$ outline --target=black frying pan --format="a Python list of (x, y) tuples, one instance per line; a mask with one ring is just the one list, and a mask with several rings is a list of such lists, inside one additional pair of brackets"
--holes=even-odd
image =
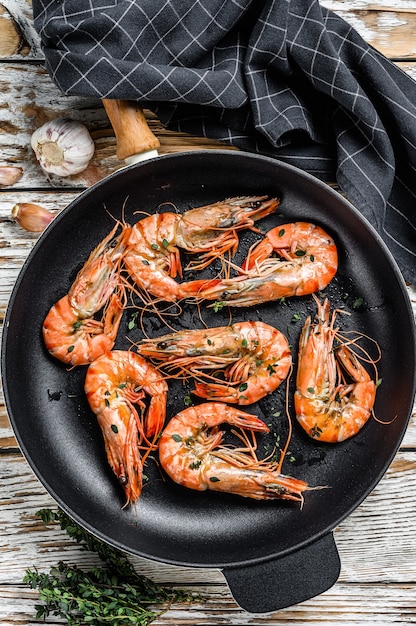
[[(18, 279), (8, 307), (3, 340), (2, 365), (6, 403), (16, 437), (32, 469), (63, 510), (96, 536), (133, 554), (172, 564), (221, 568), (238, 603), (249, 611), (267, 612), (316, 596), (334, 584), (339, 574), (339, 559), (331, 531), (363, 501), (385, 473), (402, 440), (412, 408), (415, 382), (415, 334), (413, 318), (405, 287), (395, 262), (375, 232), (343, 198), (309, 175), (268, 158), (230, 151), (205, 151), (166, 156), (121, 170), (84, 192), (52, 222), (29, 256)], [(164, 203), (174, 203), (179, 211), (241, 194), (265, 194), (282, 197), (281, 212), (262, 221), (266, 229), (287, 221), (307, 220), (320, 224), (334, 236), (340, 252), (339, 272), (325, 292), (334, 307), (341, 306), (352, 312), (350, 317), (342, 316), (339, 323), (372, 336), (381, 345), (383, 357), (378, 370), (383, 382), (378, 391), (375, 409), (378, 421), (372, 418), (355, 438), (333, 446), (310, 440), (295, 424), (290, 449), (292, 462), (284, 462), (283, 470), (313, 485), (328, 485), (327, 489), (307, 492), (303, 509), (291, 502), (257, 502), (223, 494), (189, 491), (164, 478), (155, 462), (149, 459), (145, 472), (149, 478), (137, 508), (123, 509), (124, 495), (108, 465), (100, 430), (83, 394), (85, 367), (69, 370), (48, 355), (42, 343), (41, 326), (49, 307), (65, 293), (93, 247), (107, 234), (124, 206), (126, 221), (135, 221), (134, 210), (155, 211)], [(311, 295), (284, 303), (273, 303), (252, 309), (234, 310), (234, 320), (261, 319), (285, 331), (295, 351), (303, 320), (315, 308)], [(248, 409), (268, 422), (285, 439), (284, 390), (280, 390)], [(168, 406), (168, 418), (184, 407), (184, 397), (190, 390), (173, 385)], [(140, 330), (128, 331), (128, 313), (122, 321), (116, 348), (129, 348), (127, 337), (140, 339)], [(194, 309), (186, 307), (182, 316), (175, 321), (178, 327), (198, 324)], [(208, 324), (220, 326), (228, 322), (227, 312), (203, 313)], [(240, 261), (257, 234), (245, 233), (236, 262)], [(166, 331), (155, 318), (145, 320), (147, 331), (158, 335)]]

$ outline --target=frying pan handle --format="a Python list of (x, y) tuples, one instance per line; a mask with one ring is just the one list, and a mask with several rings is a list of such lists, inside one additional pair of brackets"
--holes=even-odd
[(133, 162), (134, 158), (154, 150), (156, 151), (160, 146), (160, 142), (150, 129), (148, 125), (143, 111), (136, 101), (118, 100), (103, 99), (102, 101), (115, 133), (117, 144), (117, 157), (121, 160), (129, 159)]
[(243, 609), (253, 613), (265, 613), (285, 608), (314, 597), (329, 589), (337, 580), (340, 572), (340, 559), (332, 532), (305, 547), (297, 550), (286, 556), (252, 565), (246, 566), (225, 568), (221, 571), (225, 577), (234, 598)]

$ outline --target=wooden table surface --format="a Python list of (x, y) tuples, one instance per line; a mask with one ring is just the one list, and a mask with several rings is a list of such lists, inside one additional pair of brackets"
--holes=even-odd
[[(175, 604), (154, 624), (159, 625), (219, 625), (342, 624), (416, 624), (416, 414), (414, 410), (409, 427), (398, 453), (385, 476), (363, 503), (334, 532), (343, 567), (338, 582), (328, 591), (316, 598), (275, 613), (256, 615), (245, 612), (235, 603), (220, 572), (209, 569), (182, 568), (155, 563), (139, 558), (132, 558), (138, 571), (164, 584), (183, 585), (202, 594), (207, 600), (190, 605)], [(10, 294), (21, 267), (37, 237), (24, 231), (10, 219), (11, 207), (18, 202), (38, 203), (57, 213), (84, 189), (121, 166), (115, 155), (115, 140), (107, 117), (99, 100), (62, 96), (45, 71), (37, 36), (33, 30), (30, 0), (0, 0), (0, 165), (19, 165), (25, 170), (22, 179), (12, 187), (0, 189), (0, 312), (3, 319)], [(56, 508), (53, 500), (34, 476), (19, 450), (7, 417), (4, 402), (0, 402), (0, 624), (36, 624), (34, 608), (38, 594), (21, 583), (26, 569), (33, 566), (46, 570), (61, 559), (84, 566), (94, 563), (94, 557), (82, 551), (59, 529), (47, 527), (34, 516), (37, 510), (46, 507)], [(358, 30), (366, 40), (399, 65), (405, 72), (416, 78), (416, 10), (414, 0), (349, 0), (326, 0), (322, 4), (338, 12)], [(48, 179), (35, 162), (30, 146), (30, 137), (35, 129), (58, 114), (81, 120), (88, 126), (96, 145), (95, 156), (85, 173), (66, 179)], [(215, 142), (165, 131), (154, 116), (148, 114), (150, 125), (161, 141), (161, 153), (219, 147)], [(416, 313), (416, 289), (409, 284), (408, 289), (413, 308)], [(47, 623), (60, 623), (53, 617)]]

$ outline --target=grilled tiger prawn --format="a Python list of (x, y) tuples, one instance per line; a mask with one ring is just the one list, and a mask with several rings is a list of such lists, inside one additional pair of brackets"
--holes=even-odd
[[(230, 279), (212, 280), (200, 289), (199, 296), (202, 300), (219, 300), (225, 305), (238, 307), (252, 306), (286, 297), (301, 296), (313, 293), (325, 288), (335, 275), (338, 265), (338, 255), (334, 240), (320, 227), (314, 224), (303, 222), (295, 222), (281, 225), (271, 230), (250, 252), (242, 267), (240, 275)], [(274, 252), (277, 256), (271, 256)]]
[[(127, 504), (137, 501), (140, 496), (142, 488), (142, 474), (144, 458), (140, 456), (139, 448), (140, 444), (149, 452), (155, 446), (147, 439), (152, 436), (156, 439), (162, 429), (165, 419), (168, 387), (162, 375), (142, 357), (130, 351), (114, 350), (102, 356), (89, 365), (86, 376), (84, 388), (90, 407), (96, 415), (103, 435), (108, 461), (124, 490), (127, 498)], [(147, 394), (151, 398), (147, 409), (144, 401)]]
[(309, 489), (306, 482), (281, 474), (279, 464), (258, 460), (252, 449), (234, 448), (223, 444), (224, 432), (218, 430), (219, 425), (226, 423), (253, 432), (268, 432), (268, 426), (258, 418), (231, 406), (217, 402), (208, 402), (183, 410), (171, 419), (162, 434), (159, 444), (159, 457), (162, 467), (174, 481), (188, 488), (201, 491), (211, 490), (229, 493), (259, 500), (284, 499), (303, 502), (303, 491)]
[[(112, 348), (115, 342), (124, 307), (124, 289), (120, 276), (122, 259), (127, 247), (127, 243), (131, 230), (129, 226), (123, 225), (120, 234), (116, 234), (120, 224), (116, 224), (113, 229), (92, 252), (87, 261), (78, 274), (68, 293), (52, 306), (44, 321), (42, 329), (45, 345), (51, 355), (69, 365), (75, 366), (88, 364)], [(94, 319), (94, 314), (98, 312), (103, 308), (102, 319)]]
[[(277, 329), (263, 322), (249, 321), (234, 323), (228, 326), (206, 329), (186, 330), (173, 333), (152, 339), (145, 339), (138, 345), (137, 350), (141, 355), (161, 361), (171, 371), (176, 369), (180, 376), (192, 376), (197, 379), (193, 393), (197, 396), (242, 405), (254, 403), (273, 391), (287, 378), (292, 362), (291, 353), (286, 337)], [(223, 370), (225, 381), (212, 372)]]
[(140, 220), (133, 226), (129, 242), (129, 249), (124, 260), (129, 273), (139, 288), (163, 300), (173, 302), (186, 297), (194, 296), (205, 285), (205, 281), (199, 280), (179, 283), (174, 278), (182, 276), (180, 248), (190, 253), (202, 255), (200, 259), (190, 262), (186, 269), (200, 270), (206, 267), (217, 258), (222, 257), (228, 252), (235, 253), (238, 245), (238, 231), (246, 228), (253, 229), (255, 221), (275, 211), (280, 202), (276, 199), (269, 199), (265, 196), (242, 197), (229, 199), (209, 205), (186, 211), (182, 214), (170, 212), (151, 215)]
[[(326, 442), (340, 442), (357, 434), (370, 417), (376, 397), (376, 385), (347, 341), (340, 338), (338, 331), (335, 327), (336, 310), (331, 317), (329, 301), (325, 300), (322, 305), (316, 298), (318, 308), (315, 322), (308, 316), (302, 331), (299, 344), (299, 360), (294, 401), (297, 420), (310, 437)], [(344, 372), (349, 376), (352, 382), (346, 383)], [(338, 346), (334, 345), (338, 338)]]

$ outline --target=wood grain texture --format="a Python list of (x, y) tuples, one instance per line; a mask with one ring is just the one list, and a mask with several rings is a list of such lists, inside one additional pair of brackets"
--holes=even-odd
[[(207, 598), (204, 603), (188, 606), (176, 606), (163, 617), (161, 624), (257, 624), (298, 623), (355, 623), (360, 624), (377, 615), (389, 624), (400, 617), (400, 623), (410, 623), (415, 616), (416, 606), (408, 582), (416, 579), (416, 549), (413, 537), (416, 520), (416, 506), (408, 508), (408, 500), (416, 497), (416, 451), (399, 453), (386, 475), (360, 507), (335, 529), (335, 538), (341, 559), (342, 567), (339, 582), (317, 600), (312, 600), (279, 612), (255, 617), (244, 612), (235, 604), (220, 572), (212, 569), (178, 567), (157, 563), (138, 557), (130, 557), (138, 571), (163, 584), (186, 587)], [(46, 526), (34, 515), (42, 507), (54, 506), (54, 502), (35, 478), (24, 460), (16, 454), (2, 454), (0, 458), (0, 475), (3, 481), (0, 496), (0, 554), (1, 558), (0, 579), (0, 610), (10, 610), (12, 601), (17, 597), (19, 601), (12, 606), (17, 620), (20, 610), (30, 618), (30, 609), (37, 597), (19, 584), (27, 568), (36, 564), (43, 570), (55, 564), (58, 558), (87, 569), (99, 563), (96, 557), (82, 550), (59, 529)], [(406, 498), (397, 499), (397, 491), (406, 492)], [(393, 512), (390, 507), (391, 501), (397, 501)]]
[(369, 2), (365, 0), (322, 0), (321, 5), (335, 12), (347, 22), (369, 43), (386, 56), (392, 59), (415, 59), (416, 51), (416, 9), (413, 0), (382, 0), (378, 2)]
[[(416, 412), (415, 407), (399, 452), (382, 480), (364, 502), (333, 531), (343, 564), (339, 581), (321, 596), (282, 611), (263, 615), (253, 615), (241, 610), (232, 598), (221, 572), (211, 569), (176, 567), (132, 557), (137, 570), (161, 583), (192, 589), (204, 599), (189, 605), (178, 603), (154, 622), (155, 626), (272, 626), (301, 625), (362, 626), (370, 624), (416, 624)], [(25, 174), (13, 188), (0, 189), (0, 320), (4, 319), (5, 310), (18, 273), (38, 237), (19, 228), (10, 218), (11, 207), (18, 202), (37, 202), (57, 214), (85, 189), (122, 166), (115, 154), (115, 137), (100, 100), (63, 96), (51, 81), (45, 69), (38, 37), (33, 28), (30, 0), (0, 0), (0, 165), (20, 165)], [(44, 570), (62, 559), (86, 568), (98, 563), (95, 556), (81, 550), (58, 527), (45, 525), (34, 515), (38, 509), (56, 505), (20, 454), (0, 391), (0, 626), (38, 625), (33, 615), (38, 594), (21, 583), (25, 569), (36, 566)], [(414, 0), (322, 0), (321, 4), (342, 16), (372, 45), (398, 64), (408, 74), (416, 79), (416, 6)], [(89, 168), (80, 175), (66, 179), (47, 176), (41, 171), (30, 148), (30, 138), (33, 131), (47, 120), (59, 116), (77, 119), (86, 124), (95, 142), (96, 150)], [(223, 144), (165, 130), (155, 116), (146, 110), (149, 125), (161, 142), (160, 154), (187, 150), (225, 148)], [(416, 317), (416, 288), (409, 284), (408, 291)], [(52, 617), (46, 623), (56, 625), (64, 623)]]

